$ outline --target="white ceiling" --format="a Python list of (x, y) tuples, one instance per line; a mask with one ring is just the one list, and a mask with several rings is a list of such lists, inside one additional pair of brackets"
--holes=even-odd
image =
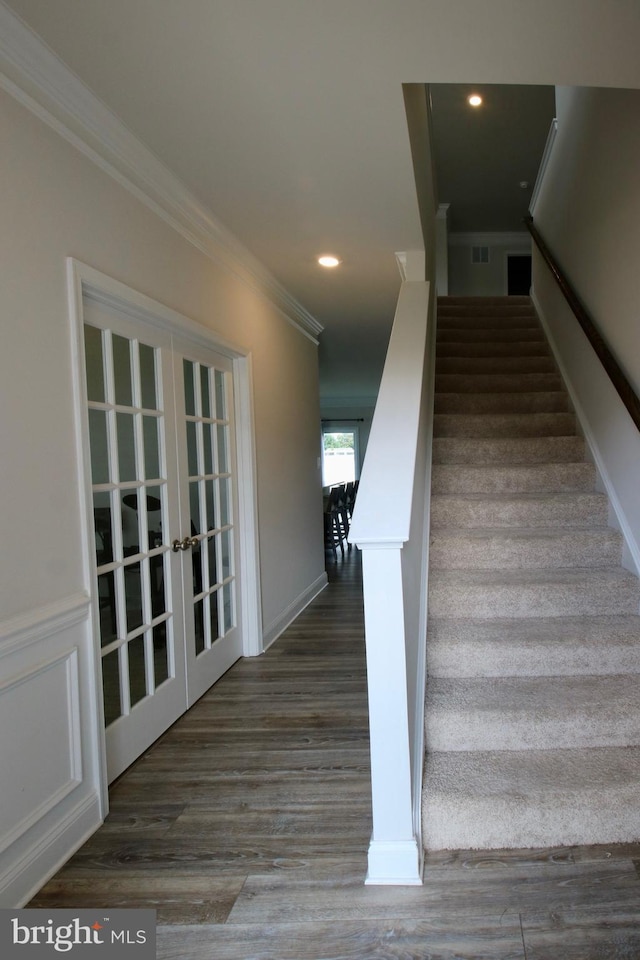
[[(461, 83), (459, 88), (434, 87), (434, 113), (439, 146), (440, 200), (451, 202), (451, 218), (456, 229), (517, 229), (523, 200), (513, 183), (533, 179), (552, 113), (552, 92), (514, 89), (513, 84), (572, 84), (640, 86), (640, 4), (635, 0), (495, 0), (306, 0), (10, 0), (6, 2), (243, 243), (326, 329), (321, 338), (322, 392), (325, 397), (372, 396), (376, 389), (400, 280), (394, 253), (422, 247), (402, 93), (402, 82)], [(459, 106), (461, 93), (472, 83), (513, 85), (506, 91), (488, 90), (488, 110), (472, 118)], [(335, 251), (344, 261), (338, 270), (323, 273), (314, 262), (317, 253)], [(475, 183), (482, 176), (494, 177), (484, 208), (477, 205)], [(479, 124), (491, 129), (488, 140)]]

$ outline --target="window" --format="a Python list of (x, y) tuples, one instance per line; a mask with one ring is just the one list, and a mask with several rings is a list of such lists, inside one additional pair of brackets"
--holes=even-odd
[(490, 261), (489, 250), (489, 246), (471, 246), (471, 262), (474, 264), (488, 264)]
[(328, 425), (323, 430), (323, 459), (322, 463), (323, 481), (323, 486), (329, 486), (339, 483), (349, 482), (356, 479), (358, 472), (358, 436), (357, 427), (332, 427)]

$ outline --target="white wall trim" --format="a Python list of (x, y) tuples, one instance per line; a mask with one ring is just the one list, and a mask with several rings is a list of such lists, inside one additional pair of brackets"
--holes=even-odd
[(365, 880), (365, 885), (387, 885), (418, 886), (422, 885), (422, 855), (416, 838), (404, 841), (381, 841), (372, 839), (369, 846), (368, 860), (369, 864), (369, 872)]
[[(233, 362), (234, 372), (234, 393), (236, 436), (236, 456), (238, 476), (250, 481), (238, 484), (238, 507), (241, 519), (239, 532), (240, 568), (243, 572), (242, 589), (240, 598), (244, 639), (243, 654), (247, 656), (256, 656), (264, 651), (262, 620), (260, 578), (260, 553), (258, 527), (257, 479), (253, 401), (252, 361), (250, 355), (235, 358)], [(250, 571), (251, 575), (246, 577), (246, 571)]]
[(75, 851), (79, 849), (94, 832), (102, 819), (97, 796), (93, 794), (84, 798), (72, 807), (62, 819), (57, 822), (40, 838), (28, 844), (20, 856), (0, 878), (0, 905), (9, 907), (22, 906), (30, 901), (47, 880), (57, 872)]
[(424, 281), (426, 268), (426, 255), (425, 250), (408, 250), (410, 251), (396, 252), (395, 254), (401, 277), (403, 281)]
[(531, 248), (531, 238), (528, 232), (524, 231), (498, 232), (450, 232), (448, 236), (449, 246), (512, 246)]
[[(42, 662), (38, 662), (12, 676), (0, 685), (0, 697), (58, 667), (62, 668), (65, 675), (68, 710), (69, 762), (68, 777), (57, 789), (50, 793), (35, 808), (23, 807), (24, 815), (11, 829), (0, 838), (0, 854), (2, 854), (32, 827), (40, 821), (82, 783), (83, 777), (82, 750), (80, 730), (80, 706), (78, 648), (74, 647)], [(29, 697), (29, 691), (25, 691), (24, 696)]]
[(628, 521), (596, 439), (583, 407), (574, 388), (542, 307), (534, 291), (532, 289), (531, 298), (538, 315), (571, 400), (574, 410), (608, 499), (618, 527), (623, 537), (633, 572), (640, 577), (640, 546)]
[(327, 586), (328, 580), (327, 575), (324, 571), (320, 576), (294, 599), (282, 613), (265, 628), (263, 638), (263, 642), (265, 651), (285, 630), (322, 591)]
[(434, 428), (437, 324), (437, 304), (433, 301), (430, 305), (427, 338), (424, 385), (425, 393), (426, 452), (424, 502), (424, 546), (422, 552), (422, 568), (420, 576), (423, 587), (421, 595), (418, 622), (419, 637), (423, 638), (418, 647), (416, 689), (424, 694), (416, 698), (414, 713), (414, 744), (412, 777), (413, 793), (414, 834), (419, 843), (419, 864), (421, 877), (423, 872), (424, 850), (422, 828), (422, 794), (425, 759), (425, 703), (427, 681), (428, 606), (429, 588), (429, 561), (433, 459), (433, 438)]
[(10, 9), (0, 2), (0, 86), (125, 188), (199, 250), (266, 299), (296, 328), (315, 343), (323, 327), (276, 279), (267, 269), (186, 187), (119, 119)]
[(17, 650), (66, 630), (87, 618), (90, 599), (87, 593), (77, 593), (4, 621), (0, 623), (0, 657), (6, 656)]
[(77, 263), (84, 297), (121, 315), (173, 333), (177, 333), (193, 342), (210, 349), (214, 337), (217, 351), (233, 358), (243, 355), (242, 349), (221, 337), (209, 328), (138, 292), (124, 284), (78, 261), (71, 260), (71, 263)]
[(407, 253), (403, 251), (400, 251), (395, 253), (396, 260), (400, 275), (403, 282), (407, 280)]

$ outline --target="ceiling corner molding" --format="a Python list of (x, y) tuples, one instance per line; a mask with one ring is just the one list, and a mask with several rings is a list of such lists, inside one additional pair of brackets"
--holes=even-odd
[(64, 63), (57, 55), (0, 0), (0, 86), (123, 186), (199, 250), (268, 300), (291, 323), (316, 344), (323, 327), (279, 282), (270, 272), (187, 188)]

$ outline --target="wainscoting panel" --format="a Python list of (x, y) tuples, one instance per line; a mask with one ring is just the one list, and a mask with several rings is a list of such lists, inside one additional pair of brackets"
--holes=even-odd
[[(82, 781), (78, 677), (78, 649), (74, 648), (55, 660), (40, 664), (28, 672), (11, 679), (0, 687), (0, 729), (15, 732), (18, 736), (0, 738), (0, 768), (4, 771), (20, 771), (20, 777), (8, 776), (4, 782), (0, 810), (0, 851), (4, 850), (75, 788)], [(27, 765), (22, 761), (26, 745), (30, 761)]]
[(95, 669), (89, 621), (88, 597), (79, 595), (0, 625), (0, 769), (2, 773), (0, 812), (0, 907), (21, 906), (70, 855), (102, 821), (100, 797), (101, 762), (97, 723)]

